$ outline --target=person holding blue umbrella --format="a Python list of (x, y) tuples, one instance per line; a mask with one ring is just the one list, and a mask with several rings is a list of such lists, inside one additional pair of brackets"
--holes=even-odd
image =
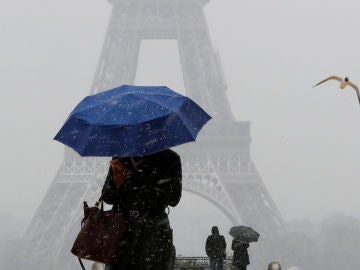
[(99, 156), (112, 157), (106, 179), (102, 191), (102, 201), (113, 205), (113, 210), (127, 218), (129, 229), (123, 247), (119, 252), (116, 262), (106, 265), (106, 270), (120, 270), (124, 269), (145, 270), (164, 270), (171, 269), (173, 254), (172, 230), (169, 224), (167, 206), (176, 206), (180, 200), (182, 187), (182, 179), (181, 162), (179, 155), (169, 148), (188, 142), (194, 141), (201, 129), (211, 118), (208, 114), (189, 98), (179, 94), (164, 86), (134, 86), (125, 85), (94, 95), (87, 97), (77, 105), (55, 138), (57, 140), (72, 148), (82, 156)]
[(113, 205), (113, 209), (125, 216), (128, 222), (129, 230), (124, 247), (120, 252), (119, 256), (119, 262), (107, 266), (106, 270), (137, 269), (170, 269), (172, 262), (173, 240), (167, 212), (168, 206), (176, 206), (180, 200), (182, 187), (181, 182), (182, 175), (181, 170), (181, 163), (179, 155), (173, 151), (168, 149), (147, 156), (134, 158), (125, 157), (113, 157), (105, 183), (102, 190), (102, 199), (107, 203)]

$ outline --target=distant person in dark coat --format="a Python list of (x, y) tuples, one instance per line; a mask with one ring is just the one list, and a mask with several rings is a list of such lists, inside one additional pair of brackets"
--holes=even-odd
[(119, 253), (117, 262), (113, 264), (106, 264), (106, 270), (167, 270), (171, 269), (173, 260), (173, 244), (172, 229), (170, 228), (167, 209), (169, 205), (176, 206), (180, 200), (182, 188), (182, 181), (181, 163), (179, 155), (171, 150), (165, 150), (160, 152), (146, 156), (137, 158), (127, 157), (128, 158), (113, 157), (102, 191), (102, 199), (107, 203), (113, 205), (113, 210), (123, 215), (128, 222), (128, 230), (125, 245)]
[(212, 234), (208, 236), (205, 248), (207, 256), (210, 258), (210, 269), (213, 270), (222, 270), (223, 268), (223, 261), (226, 257), (226, 244), (224, 236), (219, 234), (219, 231), (217, 226), (213, 226), (211, 230)]
[(247, 249), (249, 246), (250, 245), (246, 242), (241, 241), (235, 238), (234, 238), (232, 242), (232, 250), (234, 250), (233, 262), (232, 263), (234, 267), (235, 265), (235, 269), (240, 270), (246, 270), (247, 265), (250, 264), (249, 257)]

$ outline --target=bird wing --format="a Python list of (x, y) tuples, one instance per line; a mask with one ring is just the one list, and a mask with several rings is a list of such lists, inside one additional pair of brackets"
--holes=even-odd
[(329, 80), (332, 80), (333, 79), (341, 82), (342, 80), (342, 78), (334, 75), (332, 76), (331, 76), (321, 81), (315, 85), (313, 87), (317, 86)]
[(359, 102), (360, 105), (360, 95), (359, 90), (357, 86), (351, 82), (349, 82), (348, 85), (350, 86), (356, 91)]

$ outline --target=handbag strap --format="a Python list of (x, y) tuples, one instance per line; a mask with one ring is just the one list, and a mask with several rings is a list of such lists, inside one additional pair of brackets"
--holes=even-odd
[(82, 268), (82, 270), (86, 270), (86, 269), (81, 259), (81, 258), (78, 257), (78, 260)]
[(101, 202), (101, 211), (103, 211), (103, 209), (104, 209), (102, 196), (100, 196), (100, 197), (95, 204), (96, 207), (98, 207)]

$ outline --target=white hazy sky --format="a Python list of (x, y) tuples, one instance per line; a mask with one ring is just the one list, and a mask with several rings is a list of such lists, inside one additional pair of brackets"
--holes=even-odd
[[(229, 0), (213, 0), (204, 8), (214, 48), (219, 52), (228, 86), (227, 94), (237, 120), (250, 120), (252, 138), (251, 155), (267, 187), (285, 220), (309, 218), (317, 221), (329, 214), (340, 212), (360, 217), (359, 175), (360, 123), (360, 108), (353, 90), (339, 91), (336, 82), (330, 82), (317, 88), (311, 88), (314, 84), (329, 75), (349, 76), (352, 81), (360, 85), (360, 18), (358, 14), (360, 3), (356, 0), (249, 1)], [(64, 146), (52, 139), (73, 107), (89, 92), (109, 18), (111, 5), (103, 0), (54, 1), (38, 0), (0, 0), (0, 119), (1, 123), (0, 158), (1, 170), (0, 217), (5, 217), (9, 214), (26, 222), (31, 218), (63, 161)], [(176, 41), (145, 41), (142, 45), (137, 83), (169, 85), (180, 92), (184, 92)], [(203, 208), (212, 209), (211, 205), (194, 196), (185, 193), (183, 203), (177, 211), (184, 212), (192, 211), (188, 203), (198, 200)]]

